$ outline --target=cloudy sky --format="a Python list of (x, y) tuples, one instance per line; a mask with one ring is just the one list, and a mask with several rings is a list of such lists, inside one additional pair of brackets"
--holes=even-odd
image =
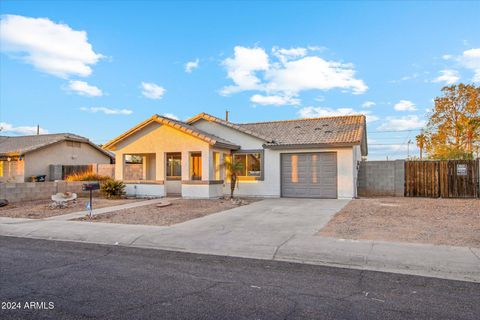
[(97, 143), (103, 143), (155, 113), (184, 120), (202, 111), (223, 117), (227, 108), (234, 122), (249, 122), (362, 113), (367, 116), (370, 159), (401, 158), (419, 152), (414, 145), (407, 146), (424, 124), (433, 99), (443, 86), (460, 82), (480, 84), (480, 2), (310, 2), (211, 2), (73, 1), (3, 1), (0, 5), (0, 123), (3, 135), (31, 134), (39, 123), (43, 132), (71, 132), (85, 136)]

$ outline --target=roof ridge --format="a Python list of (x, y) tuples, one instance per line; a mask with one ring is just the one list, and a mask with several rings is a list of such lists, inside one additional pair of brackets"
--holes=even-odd
[(48, 136), (56, 136), (54, 135), (63, 136), (74, 136), (83, 138), (88, 140), (88, 138), (81, 136), (77, 134), (65, 132), (63, 133), (56, 133), (38, 134), (20, 135), (16, 136), (2, 135), (0, 135), (0, 137), (13, 138), (33, 137)]
[(308, 118), (295, 119), (277, 120), (267, 121), (253, 122), (239, 123), (236, 125), (241, 125), (260, 124), (270, 123), (289, 122), (294, 122), (307, 121), (314, 120), (329, 119), (336, 118), (357, 117), (365, 117), (365, 115), (363, 114), (358, 114), (354, 115), (349, 115), (329, 116), (322, 117)]

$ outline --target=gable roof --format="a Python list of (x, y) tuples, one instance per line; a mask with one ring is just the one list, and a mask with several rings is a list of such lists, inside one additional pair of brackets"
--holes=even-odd
[[(221, 119), (205, 113), (201, 113), (186, 122), (192, 124), (202, 119), (220, 124), (233, 129), (250, 135), (259, 138), (265, 142), (264, 146), (268, 148), (278, 148), (308, 146), (318, 146), (333, 145), (337, 146), (346, 145), (364, 144), (366, 132), (366, 121), (364, 115), (355, 115), (299, 119), (237, 124)], [(365, 154), (368, 152), (365, 144), (363, 152)]]
[(63, 141), (73, 141), (86, 143), (113, 159), (113, 154), (101, 148), (97, 145), (93, 143), (88, 139), (84, 137), (70, 133), (59, 133), (57, 134), (44, 134), (38, 135), (16, 136), (0, 136), (0, 155), (5, 156), (19, 156)]
[(240, 147), (231, 142), (201, 130), (187, 123), (156, 114), (137, 125), (121, 135), (105, 144), (103, 148), (110, 150), (119, 142), (133, 134), (137, 132), (148, 125), (155, 122), (174, 128), (185, 133), (198, 138), (214, 146), (233, 149), (239, 149)]
[(361, 144), (366, 127), (364, 115), (350, 115), (348, 116), (340, 116), (277, 121), (250, 123), (239, 124), (239, 126), (255, 133), (269, 138), (270, 141), (265, 146), (312, 145), (326, 145)]
[(186, 123), (191, 124), (203, 119), (204, 120), (217, 123), (236, 130), (257, 138), (258, 138), (267, 142), (271, 141), (271, 138), (265, 136), (258, 132), (253, 131), (241, 125), (230, 122), (203, 112), (187, 120)]

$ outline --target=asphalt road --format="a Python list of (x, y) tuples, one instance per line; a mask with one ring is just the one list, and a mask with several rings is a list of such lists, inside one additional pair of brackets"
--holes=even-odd
[[(0, 319), (247, 319), (478, 319), (480, 312), (480, 284), (404, 275), (278, 262), (109, 246), (27, 239), (0, 237)], [(4, 310), (12, 307), (12, 301), (21, 308), (16, 310)], [(31, 309), (25, 309), (26, 302)]]

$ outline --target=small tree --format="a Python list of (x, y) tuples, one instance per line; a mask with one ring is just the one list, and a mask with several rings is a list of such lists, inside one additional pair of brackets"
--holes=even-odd
[(230, 198), (233, 198), (235, 188), (238, 182), (237, 178), (238, 176), (239, 171), (243, 169), (243, 163), (235, 161), (233, 156), (229, 156), (231, 157), (226, 158), (223, 163), (222, 165), (226, 170), (229, 176), (230, 180)]
[(480, 142), (480, 87), (473, 85), (458, 84), (442, 88), (442, 95), (435, 99), (435, 104), (424, 133), (426, 137), (424, 144), (425, 149), (431, 159), (471, 159), (474, 157), (475, 147)]

